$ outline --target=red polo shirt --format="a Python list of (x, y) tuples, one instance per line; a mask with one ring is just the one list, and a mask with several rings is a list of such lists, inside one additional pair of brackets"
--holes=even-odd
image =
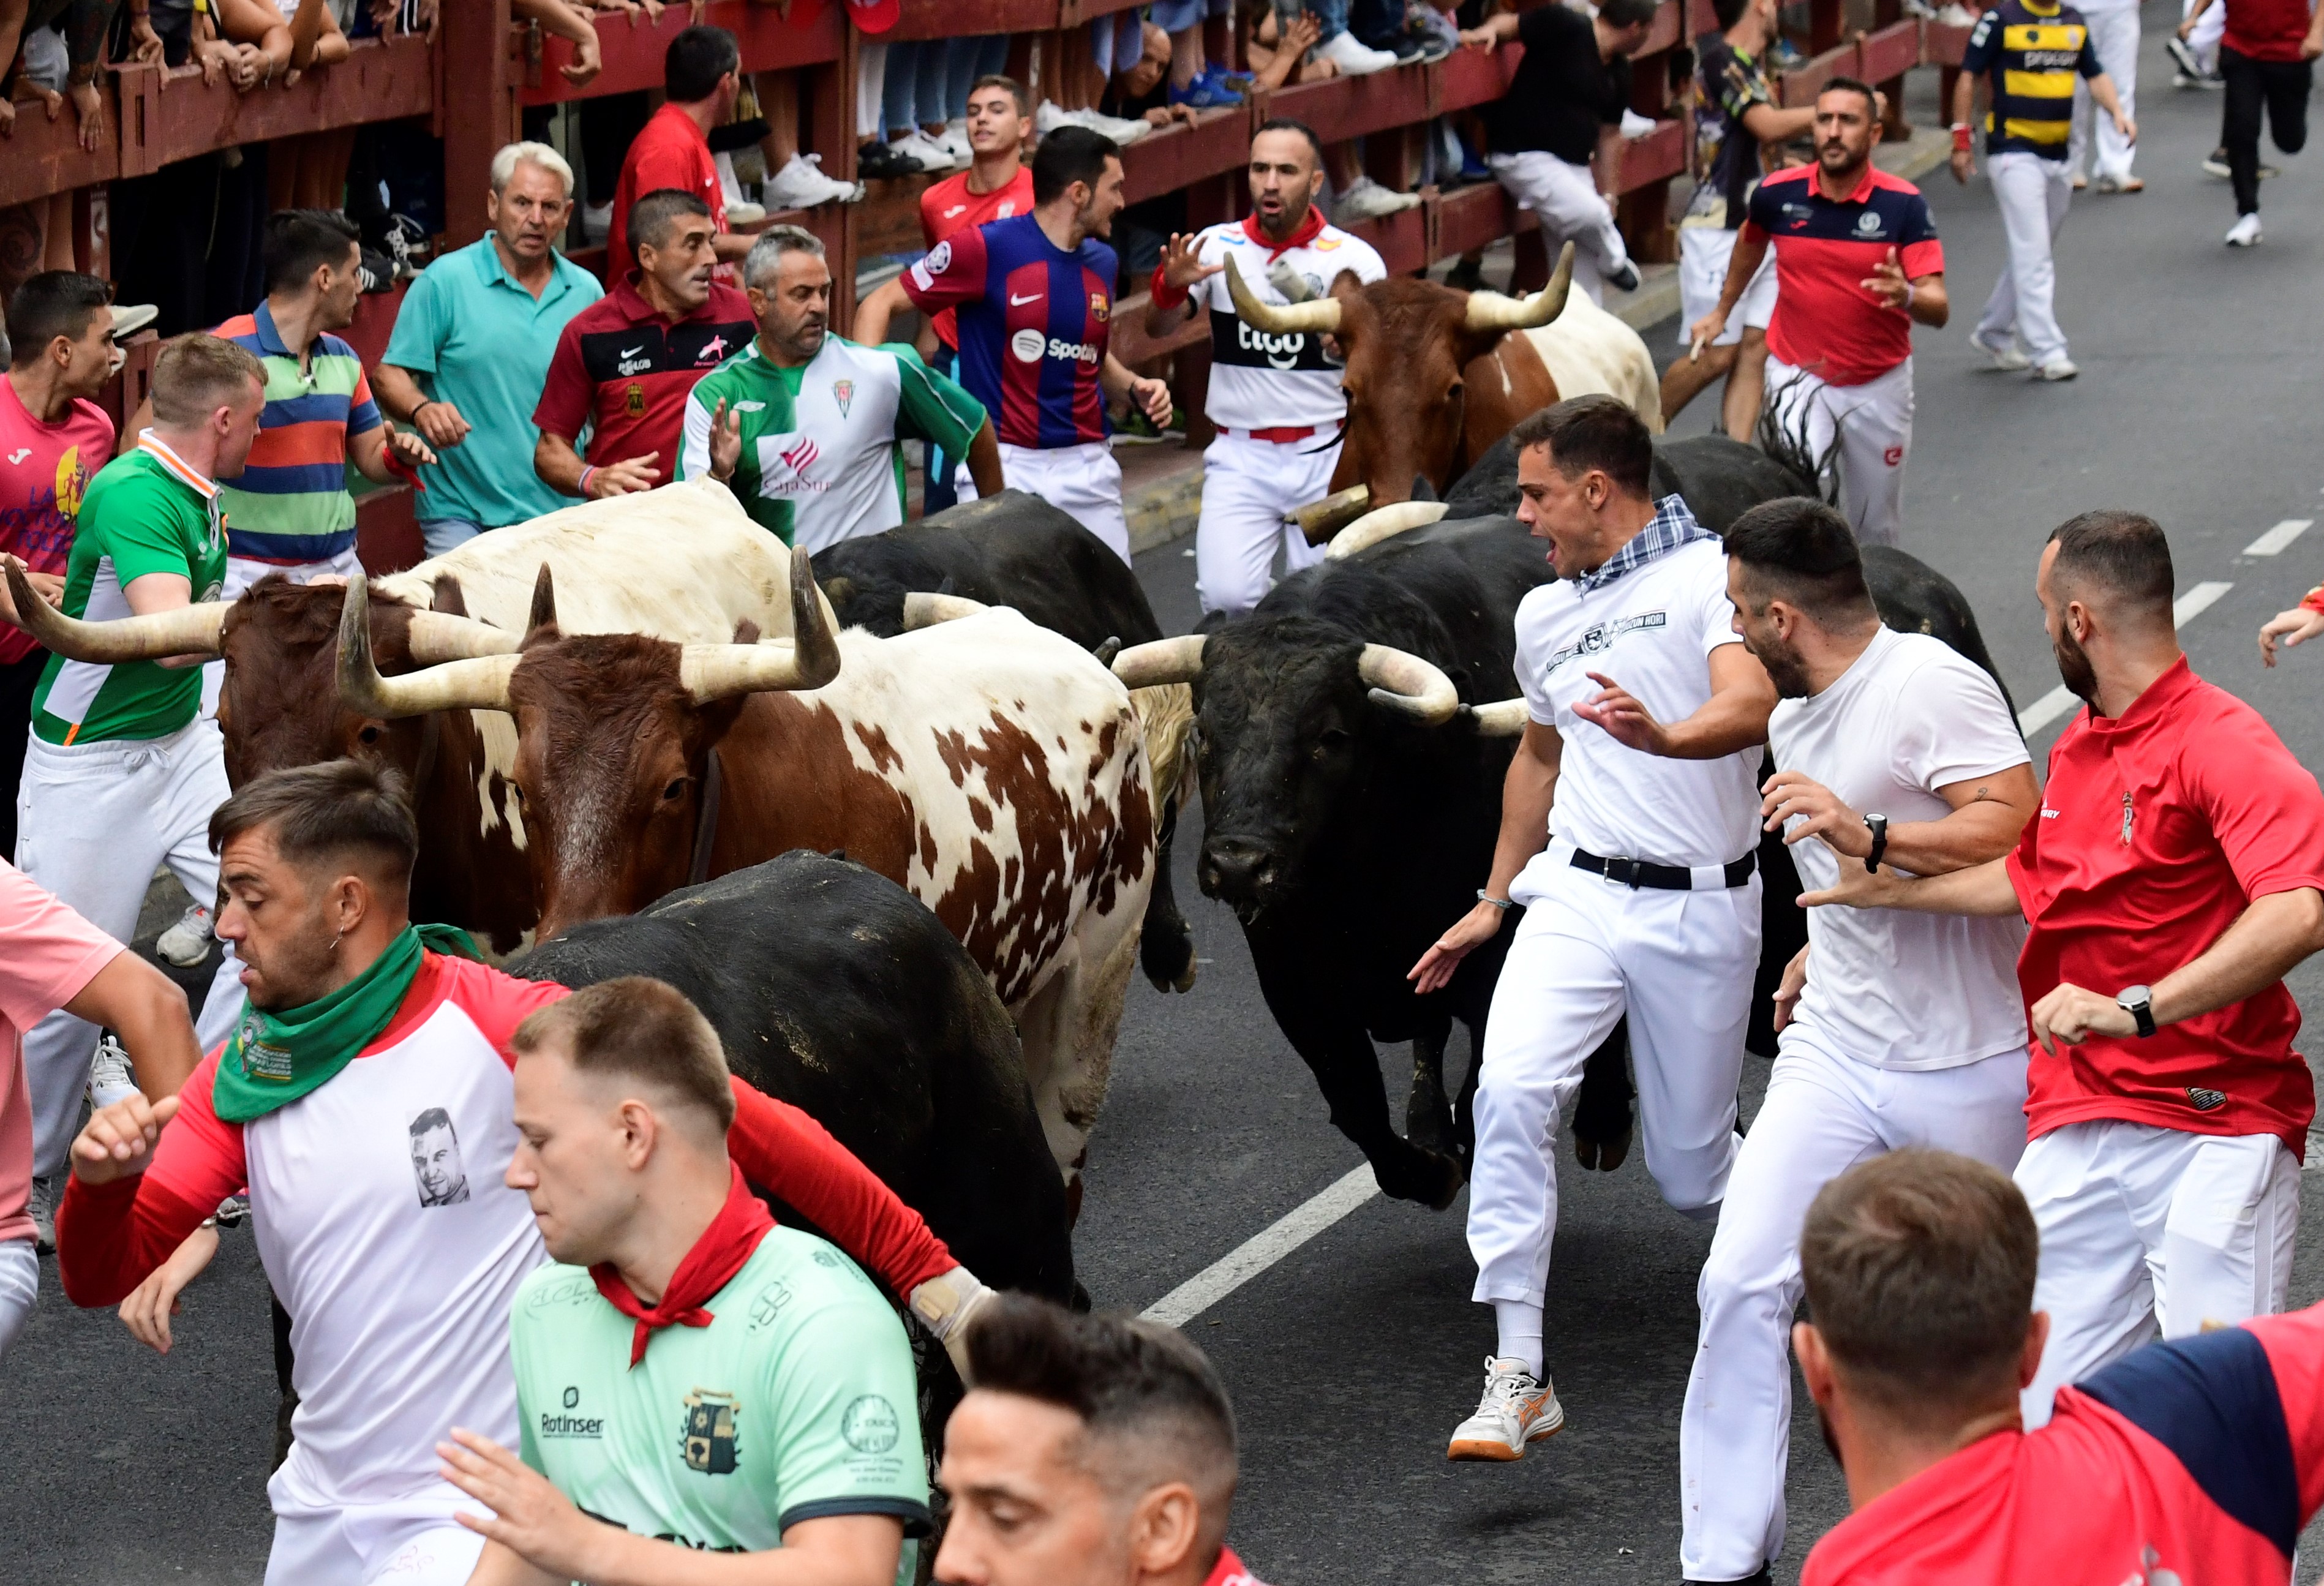
[[(606, 274), (616, 281), (636, 266), (626, 232), (628, 211), (641, 196), (662, 189), (677, 189), (698, 196), (709, 207), (715, 234), (728, 232), (722, 184), (705, 134), (687, 113), (676, 104), (664, 103), (633, 141), (622, 163), (614, 197), (608, 236)], [(722, 264), (718, 279), (730, 280), (732, 269)]]
[(696, 381), (749, 344), (758, 329), (742, 292), (715, 281), (704, 305), (675, 322), (659, 314), (641, 294), (634, 269), (611, 292), (567, 322), (560, 336), (532, 421), (539, 429), (575, 438), (592, 422), (595, 430), (585, 454), (592, 466), (602, 466), (655, 452), (663, 483), (676, 478), (685, 402)]
[(1925, 199), (1914, 185), (1869, 165), (1856, 188), (1843, 201), (1826, 198), (1813, 164), (1770, 173), (1752, 193), (1743, 233), (1748, 239), (1773, 244), (1777, 268), (1777, 299), (1766, 336), (1773, 355), (1837, 387), (1867, 383), (1910, 357), (1912, 321), (1907, 314), (1874, 298), (1861, 284), (1893, 249), (1907, 281), (1943, 272), (1943, 253)]
[(1222, 1545), (1217, 1561), (1203, 1586), (1266, 1586), (1257, 1577), (1250, 1572), (1231, 1549)]
[(2311, 23), (2311, 14), (2307, 0), (2227, 0), (2224, 45), (2250, 59), (2276, 61), (2299, 61), (2302, 42)]
[[(2193, 675), (2182, 656), (2116, 719), (2080, 713), (2052, 747), (2041, 808), (2006, 862), (2030, 927), (2019, 961), (2020, 988), (2028, 1008), (2063, 982), (2110, 997), (2132, 984), (2153, 985), (2208, 951), (2256, 898), (2301, 888), (2324, 889), (2324, 792), (2251, 706)], [(2078, 1120), (2120, 1120), (2204, 1135), (2274, 1134), (2300, 1156), (2314, 1111), (2314, 1082), (2292, 1043), (2301, 1019), (2292, 996), (2279, 981), (2237, 1003), (2161, 1028), (2153, 1037), (2092, 1036), (2052, 1056), (2032, 1044), (2027, 1111), (2032, 1138)]]
[[(1033, 205), (1030, 169), (1021, 166), (1014, 179), (990, 193), (976, 194), (967, 187), (972, 171), (964, 171), (925, 189), (920, 198), (920, 216), (925, 242), (929, 248), (964, 231), (975, 229), (989, 221), (1031, 212)], [(946, 308), (933, 317), (933, 327), (944, 346), (957, 348), (956, 310)]]

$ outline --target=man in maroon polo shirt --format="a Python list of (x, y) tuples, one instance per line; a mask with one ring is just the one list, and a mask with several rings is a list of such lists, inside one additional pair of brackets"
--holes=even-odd
[(2251, 706), (2192, 675), (2175, 639), (2170, 549), (2159, 526), (2137, 513), (2083, 513), (2053, 532), (2035, 585), (2065, 684), (2089, 704), (2053, 745), (2041, 809), (2006, 859), (1922, 880), (1843, 864), (1840, 885), (1801, 902), (2026, 917), (2018, 973), (2031, 1023), (2027, 1148), (2015, 1174), (2041, 1231), (2034, 1309), (2050, 1314), (2051, 1339), (2023, 1403), (2028, 1427), (2048, 1420), (2052, 1395), (2157, 1335), (2174, 1340), (2284, 1309), (2314, 1082), (2292, 1044), (2301, 1014), (2282, 977), (2324, 945), (2324, 792)]
[[(540, 477), (561, 493), (595, 499), (647, 490), (675, 474), (686, 401), (696, 382), (749, 343), (758, 328), (744, 294), (711, 278), (716, 261), (713, 219), (707, 205), (690, 193), (667, 189), (640, 198), (626, 217), (641, 263), (603, 298), (569, 321), (561, 334), (533, 420), (540, 433), (533, 460)], [(586, 461), (576, 446), (582, 430), (595, 424)]]

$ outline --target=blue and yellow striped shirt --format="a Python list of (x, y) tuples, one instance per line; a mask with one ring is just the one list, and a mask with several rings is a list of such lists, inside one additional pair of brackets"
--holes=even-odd
[(1961, 60), (1962, 71), (1991, 78), (1991, 106), (1986, 120), (1987, 152), (2025, 152), (2052, 159), (2064, 159), (2070, 135), (2077, 77), (2095, 78), (2103, 72), (2085, 19), (2076, 8), (2058, 2), (2043, 6), (2035, 0), (2006, 0), (1982, 14)]

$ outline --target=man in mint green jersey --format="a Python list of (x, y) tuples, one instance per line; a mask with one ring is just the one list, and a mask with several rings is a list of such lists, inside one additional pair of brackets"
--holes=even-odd
[[(664, 982), (632, 976), (584, 989), (529, 1017), (514, 1035), (517, 1147), (505, 1182), (526, 1194), (551, 1258), (521, 1286), (511, 1316), (521, 1436), (519, 1454), (458, 1426), (439, 1448), (445, 1476), (493, 1511), (459, 1519), (488, 1539), (469, 1586), (549, 1586), (571, 1581), (752, 1581), (886, 1586), (898, 1580), (905, 1537), (927, 1529), (927, 1489), (912, 1355), (899, 1319), (866, 1277), (823, 1240), (775, 1224), (728, 1158), (724, 1140), (735, 1105), (717, 1036), (689, 1001)], [(776, 1553), (747, 1575), (717, 1554)]]
[(821, 242), (799, 227), (777, 226), (761, 234), (743, 263), (743, 280), (760, 334), (693, 388), (685, 410), (678, 476), (709, 475), (726, 484), (753, 519), (786, 541), (817, 551), (844, 539), (897, 527), (906, 520), (907, 489), (901, 439), (913, 437), (940, 446), (946, 456), (964, 457), (982, 496), (1003, 488), (998, 444), (984, 408), (954, 382), (928, 369), (908, 346), (864, 346), (828, 333), (831, 279)]

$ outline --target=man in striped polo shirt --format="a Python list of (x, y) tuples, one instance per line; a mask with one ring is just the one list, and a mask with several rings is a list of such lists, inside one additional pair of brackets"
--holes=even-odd
[(228, 566), (223, 594), (229, 600), (270, 573), (281, 572), (300, 584), (323, 574), (347, 576), (362, 569), (355, 555), (356, 513), (344, 472), (349, 460), (369, 479), (383, 484), (416, 465), (435, 465), (437, 458), (416, 431), (393, 431), (374, 401), (359, 355), (334, 332), (353, 323), (360, 288), (358, 233), (353, 223), (328, 210), (289, 210), (268, 220), (263, 259), (267, 297), (252, 313), (226, 321), (214, 333), (254, 353), (266, 372), (265, 407), (246, 469), (232, 485), (221, 486), (220, 503), (228, 519)]

